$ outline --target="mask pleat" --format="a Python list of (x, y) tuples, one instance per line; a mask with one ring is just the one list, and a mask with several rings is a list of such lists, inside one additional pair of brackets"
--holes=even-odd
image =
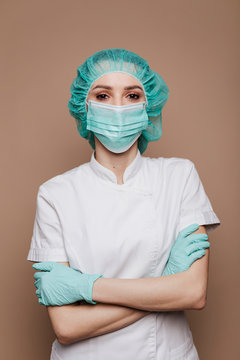
[(134, 138), (137, 138), (142, 131), (148, 127), (148, 117), (145, 106), (145, 102), (144, 102), (122, 106), (118, 106), (107, 104), (103, 104), (89, 100), (88, 102), (87, 125), (87, 129), (93, 132), (106, 147), (110, 150), (120, 152), (121, 149), (126, 149), (132, 145)]

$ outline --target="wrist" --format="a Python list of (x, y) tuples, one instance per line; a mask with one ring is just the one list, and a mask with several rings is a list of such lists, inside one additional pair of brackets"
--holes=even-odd
[(97, 304), (98, 302), (93, 299), (93, 288), (95, 283), (98, 279), (103, 278), (103, 275), (97, 274), (89, 274), (88, 277), (88, 283), (89, 285), (87, 287), (88, 290), (87, 299), (86, 299), (88, 303), (93, 304)]
[[(104, 292), (104, 287), (106, 286), (106, 282), (110, 279), (107, 279), (103, 277), (100, 277), (94, 281), (92, 288), (92, 300), (96, 302), (104, 302), (104, 297), (102, 296)], [(106, 293), (105, 294), (106, 296)]]

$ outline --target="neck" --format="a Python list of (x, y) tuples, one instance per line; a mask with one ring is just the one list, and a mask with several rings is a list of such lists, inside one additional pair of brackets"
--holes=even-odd
[(117, 178), (117, 183), (119, 184), (123, 184), (123, 175), (127, 167), (135, 158), (137, 154), (138, 150), (138, 143), (137, 141), (126, 151), (122, 153), (114, 153), (105, 148), (101, 142), (95, 137), (95, 158), (100, 164), (114, 172)]

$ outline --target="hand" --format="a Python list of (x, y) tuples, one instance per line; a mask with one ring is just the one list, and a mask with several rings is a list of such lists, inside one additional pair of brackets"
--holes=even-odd
[(192, 224), (180, 231), (177, 238), (177, 239), (172, 248), (170, 254), (166, 267), (162, 275), (169, 275), (178, 273), (186, 270), (190, 267), (193, 262), (202, 257), (206, 253), (204, 249), (210, 247), (210, 243), (206, 240), (208, 239), (208, 235), (203, 233), (199, 233), (188, 235), (193, 232), (199, 228), (199, 224)]
[(56, 262), (49, 262), (44, 262), (36, 263), (31, 266), (36, 270), (43, 270), (40, 272), (35, 272), (34, 276), (35, 282), (34, 284), (37, 289), (36, 294), (39, 298), (39, 304), (48, 306), (63, 305), (70, 304), (80, 300), (84, 300), (89, 303), (94, 304), (98, 303), (92, 300), (92, 289), (94, 281), (103, 276), (104, 275), (90, 274), (84, 274), (80, 271)]

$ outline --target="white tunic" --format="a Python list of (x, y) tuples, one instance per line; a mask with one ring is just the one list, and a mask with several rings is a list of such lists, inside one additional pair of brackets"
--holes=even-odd
[[(86, 273), (102, 274), (105, 278), (144, 278), (162, 275), (172, 247), (180, 230), (193, 223), (207, 226), (208, 233), (221, 224), (212, 207), (193, 162), (189, 159), (172, 157), (168, 158), (161, 157), (157, 158), (143, 157), (138, 149), (137, 156), (126, 169), (123, 178), (124, 185), (117, 184), (117, 179), (114, 173), (100, 164), (95, 158), (93, 150), (90, 161), (54, 177), (41, 184), (38, 191), (36, 213), (31, 244), (27, 259), (31, 261), (68, 261), (71, 267)], [(52, 343), (51, 360), (172, 360), (195, 360), (199, 359), (193, 340), (192, 334), (183, 311), (169, 311), (167, 312), (153, 312), (125, 328), (106, 334), (84, 340), (68, 345), (62, 345), (56, 340)]]

